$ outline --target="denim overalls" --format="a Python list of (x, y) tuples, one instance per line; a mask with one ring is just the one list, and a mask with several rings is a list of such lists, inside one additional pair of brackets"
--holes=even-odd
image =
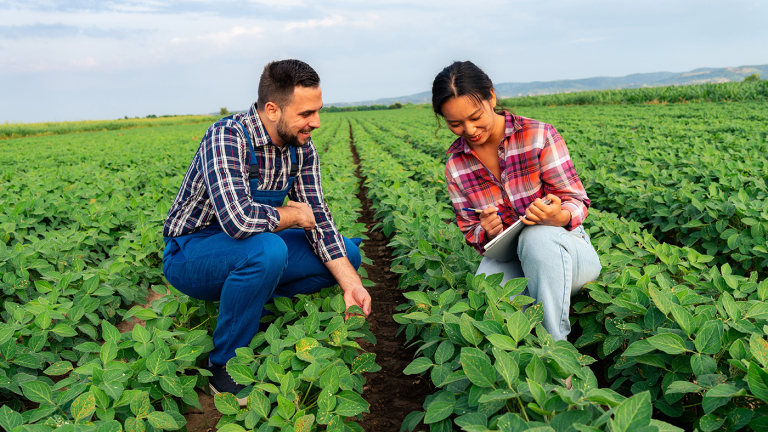
[[(336, 280), (311, 247), (303, 229), (287, 229), (277, 233), (265, 232), (256, 234), (244, 239), (234, 239), (228, 236), (216, 220), (212, 225), (194, 233), (172, 238), (164, 237), (166, 245), (163, 260), (163, 272), (169, 283), (184, 294), (201, 300), (220, 301), (216, 329), (213, 335), (214, 350), (209, 354), (210, 361), (217, 365), (223, 365), (234, 356), (236, 348), (247, 346), (259, 329), (259, 322), (265, 310), (263, 306), (275, 296), (292, 297), (298, 294), (308, 294), (336, 284)], [(249, 147), (251, 164), (249, 178), (252, 200), (257, 203), (277, 207), (281, 206), (294, 183), (299, 168), (294, 147), (290, 147), (290, 173), (286, 188), (282, 190), (259, 190), (259, 168), (251, 138), (243, 125), (229, 117), (214, 124), (231, 119), (242, 126)], [(360, 266), (359, 239), (343, 239), (348, 258), (356, 269)]]

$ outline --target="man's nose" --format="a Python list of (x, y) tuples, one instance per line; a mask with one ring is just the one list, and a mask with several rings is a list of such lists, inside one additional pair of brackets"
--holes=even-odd
[(319, 114), (320, 113), (316, 113), (312, 115), (310, 119), (309, 126), (315, 129), (319, 128), (321, 125)]

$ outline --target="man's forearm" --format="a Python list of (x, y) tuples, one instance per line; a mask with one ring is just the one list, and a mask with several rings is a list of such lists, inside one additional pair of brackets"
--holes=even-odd
[(336, 280), (341, 288), (345, 291), (352, 290), (362, 286), (361, 279), (347, 257), (341, 257), (326, 262), (325, 264)]

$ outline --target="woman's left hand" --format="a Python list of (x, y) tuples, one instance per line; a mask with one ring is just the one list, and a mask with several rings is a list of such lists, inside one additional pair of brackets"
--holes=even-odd
[(520, 220), (527, 225), (537, 225), (535, 224), (554, 226), (567, 226), (571, 219), (571, 215), (569, 211), (562, 209), (561, 204), (561, 199), (557, 196), (549, 193), (545, 198), (551, 199), (551, 204), (544, 204), (545, 199), (537, 198), (526, 210), (525, 217), (520, 217)]

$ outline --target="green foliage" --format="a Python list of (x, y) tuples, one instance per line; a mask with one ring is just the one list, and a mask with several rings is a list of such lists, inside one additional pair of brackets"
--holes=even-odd
[[(579, 356), (594, 356), (607, 366), (605, 376), (618, 398), (643, 396), (643, 404), (652, 404), (655, 412), (671, 418), (688, 429), (713, 430), (720, 428), (761, 430), (768, 422), (768, 344), (765, 340), (768, 330), (768, 280), (760, 280), (760, 272), (739, 275), (732, 266), (734, 251), (717, 252), (715, 257), (696, 247), (662, 243), (639, 222), (604, 211), (592, 209), (586, 225), (604, 268), (600, 279), (586, 286), (572, 304), (576, 312), (571, 321), (581, 334), (574, 344)], [(497, 370), (496, 380), (514, 376), (513, 367), (495, 367), (499, 350), (512, 353), (534, 349), (541, 361), (515, 359), (520, 383), (513, 390), (520, 393), (522, 371), (530, 369), (534, 382), (544, 381), (567, 369), (554, 361), (531, 331), (539, 318), (529, 308), (524, 315), (518, 308), (531, 300), (522, 298), (519, 304), (503, 299), (523, 291), (524, 283), (517, 288), (487, 285), (492, 278), (473, 283), (478, 256), (463, 244), (463, 237), (449, 220), (453, 219), (448, 201), (432, 191), (441, 186), (441, 165), (427, 162), (418, 150), (430, 148), (427, 135), (405, 126), (404, 122), (427, 124), (427, 115), (373, 117), (363, 112), (352, 118), (356, 140), (382, 229), (393, 234), (390, 244), (397, 249), (393, 270), (401, 275), (400, 284), (411, 303), (401, 306), (396, 317), (408, 339), (419, 347), (419, 355), (405, 372), (428, 374), (437, 388), (448, 388), (460, 376), (469, 381), (468, 388), (500, 389), (503, 382), (492, 383), (489, 364)], [(425, 404), (425, 413), (411, 415), (403, 427), (412, 430), (420, 420), (429, 421), (433, 431), (444, 427), (446, 406), (463, 407), (455, 415), (473, 414), (457, 402), (467, 391), (432, 395), (438, 402), (428, 417), (431, 398)], [(524, 408), (504, 407), (511, 414), (543, 415), (524, 403), (536, 403), (534, 386), (528, 385), (532, 402), (523, 397)], [(586, 143), (570, 145), (579, 172), (589, 179), (595, 174), (581, 168), (581, 153), (588, 150)], [(595, 154), (596, 167), (601, 154), (603, 163), (621, 154), (606, 148)], [(727, 108), (715, 105), (686, 108), (688, 115)], [(615, 410), (611, 428), (625, 430), (633, 424), (633, 418), (617, 421)], [(583, 119), (585, 107), (573, 112), (586, 138), (589, 130)], [(692, 149), (668, 144), (665, 148), (683, 157)], [(702, 171), (720, 169), (718, 163), (695, 167)], [(461, 361), (464, 347), (481, 350), (467, 352), (468, 362)], [(597, 201), (601, 196), (588, 187), (591, 197)], [(413, 143), (394, 144), (395, 138), (405, 139)], [(673, 133), (670, 128), (655, 133), (660, 136)], [(623, 207), (611, 207), (626, 212), (628, 201), (622, 201)], [(679, 227), (666, 232), (682, 235)], [(634, 407), (626, 412), (639, 413), (643, 410)], [(564, 135), (573, 133), (567, 122)], [(631, 166), (629, 156), (623, 167)], [(767, 220), (762, 213), (755, 219)], [(574, 375), (574, 384), (582, 378)]]
[(765, 101), (768, 96), (768, 82), (759, 79), (759, 75), (754, 74), (747, 77), (741, 82), (711, 83), (691, 85), (650, 87), (613, 90), (585, 91), (579, 92), (519, 97), (501, 100), (502, 104), (515, 108), (522, 107), (565, 105), (624, 104), (655, 103), (721, 102)]
[[(395, 318), (409, 342), (418, 346), (417, 357), (403, 373), (428, 375), (437, 392), (426, 398), (423, 412), (412, 413), (403, 424), (403, 430), (413, 430), (421, 420), (433, 431), (454, 429), (454, 424), (463, 430), (522, 430), (549, 425), (560, 430), (578, 426), (596, 428), (591, 430), (635, 430), (651, 426), (675, 430), (671, 425), (651, 419), (651, 395), (647, 392), (629, 399), (611, 390), (597, 388), (597, 378), (587, 366), (595, 359), (580, 354), (574, 346), (564, 341), (555, 342), (540, 324), (543, 316), (540, 306), (521, 309), (533, 299), (519, 296), (525, 286), (526, 280), (513, 280), (500, 287), (501, 274), (486, 278), (482, 275), (474, 276), (478, 258), (474, 250), (464, 244), (463, 237), (454, 224), (448, 225), (443, 222), (453, 217), (449, 205), (425, 186), (409, 178), (416, 173), (404, 168), (376, 142), (356, 120), (353, 124), (355, 140), (369, 192), (384, 230), (392, 235), (390, 245), (394, 247), (396, 258), (392, 270), (401, 274), (400, 285), (409, 303), (399, 306)], [(571, 376), (572, 388), (567, 387), (564, 380)], [(427, 165), (424, 170), (437, 168)]]
[[(34, 123), (10, 123), (0, 124), (0, 140), (4, 139), (65, 134), (76, 132), (85, 132), (108, 131), (127, 129), (190, 124), (200, 124), (203, 130), (211, 123), (217, 120), (217, 116), (200, 116), (196, 115), (174, 116), (163, 116), (129, 119), (125, 115), (125, 119), (109, 120), (58, 122)], [(87, 140), (89, 138), (79, 138)]]
[[(206, 388), (206, 372), (198, 364), (212, 348), (211, 334), (216, 324), (216, 304), (194, 300), (168, 287), (161, 273), (162, 222), (206, 126), (196, 124), (151, 129), (6, 140), (0, 148), (0, 290), (0, 403), (0, 426), (9, 431), (58, 429), (96, 431), (143, 430), (177, 430), (185, 428), (184, 412), (199, 406), (198, 391)], [(322, 420), (309, 414), (297, 415), (285, 400), (295, 391), (307, 400), (301, 409), (308, 412), (324, 385), (307, 389), (309, 374), (323, 375), (326, 366), (340, 381), (330, 395), (338, 399), (337, 407), (324, 410), (339, 416), (356, 415), (368, 406), (361, 404), (362, 372), (377, 370), (373, 354), (360, 354), (354, 337), (375, 341), (362, 317), (343, 321), (344, 302), (335, 287), (315, 295), (292, 300), (281, 299), (271, 306), (273, 325), (228, 365), (231, 374), (245, 384), (264, 384), (263, 397), (253, 396), (256, 411), (266, 417), (275, 412), (289, 420), (292, 430), (310, 431)], [(341, 232), (349, 236), (363, 236), (364, 226), (356, 223), (359, 202), (348, 197), (357, 193), (352, 160), (340, 121), (328, 121), (314, 139), (330, 143), (327, 155), (335, 159), (322, 174), (332, 182), (324, 189)], [(254, 420), (255, 416), (239, 418), (239, 406), (232, 410), (232, 395), (217, 396), (216, 403), (233, 429)], [(141, 308), (150, 289), (164, 296)], [(265, 363), (275, 373), (260, 376), (257, 371)], [(145, 322), (127, 331), (126, 324), (135, 318)], [(310, 347), (306, 353), (298, 354), (295, 347)], [(310, 332), (304, 326), (308, 320), (314, 323)]]

